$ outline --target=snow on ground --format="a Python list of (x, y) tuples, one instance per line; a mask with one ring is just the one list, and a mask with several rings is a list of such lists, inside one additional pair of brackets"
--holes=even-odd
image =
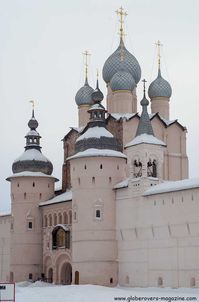
[[(16, 289), (16, 302), (74, 302), (101, 302), (124, 301), (158, 301), (157, 298), (160, 297), (164, 297), (167, 299), (159, 299), (159, 301), (169, 301), (169, 297), (172, 297), (171, 301), (175, 301), (174, 297), (178, 297), (177, 301), (182, 301), (179, 297), (183, 297), (185, 302), (186, 297), (196, 297), (197, 299), (190, 299), (186, 301), (199, 301), (199, 289), (185, 288), (176, 289), (166, 288), (123, 288), (119, 287), (113, 288), (91, 285), (57, 285), (49, 284), (38, 281), (34, 283), (27, 283), (17, 284)], [(154, 297), (157, 299), (150, 299)]]

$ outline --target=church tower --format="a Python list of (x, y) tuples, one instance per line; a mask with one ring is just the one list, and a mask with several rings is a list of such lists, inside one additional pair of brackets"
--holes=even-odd
[(130, 182), (132, 181), (134, 182), (136, 178), (142, 180), (143, 190), (145, 186), (157, 184), (156, 183), (163, 180), (163, 169), (164, 153), (166, 145), (163, 141), (160, 140), (155, 137), (149, 116), (147, 111), (147, 107), (149, 104), (145, 94), (145, 80), (143, 80), (144, 84), (144, 94), (143, 98), (140, 103), (142, 107), (142, 111), (136, 134), (135, 138), (125, 146), (127, 152), (128, 164), (130, 168)]
[(127, 14), (122, 7), (116, 11), (120, 18), (120, 28), (119, 32), (120, 38), (120, 43), (118, 47), (114, 53), (107, 59), (103, 67), (103, 78), (107, 85), (107, 109), (109, 113), (137, 113), (137, 104), (136, 87), (141, 77), (141, 69), (139, 64), (137, 60), (126, 48), (124, 42), (124, 35), (125, 37), (124, 28), (124, 18)]
[(94, 90), (88, 83), (88, 56), (90, 55), (87, 50), (83, 53), (85, 57), (85, 81), (84, 86), (80, 88), (76, 94), (75, 99), (76, 103), (78, 106), (78, 123), (79, 127), (81, 127), (86, 126), (89, 120), (89, 115), (88, 111), (92, 104), (93, 104), (91, 95)]
[(163, 78), (161, 74), (160, 53), (160, 45), (161, 47), (160, 41), (157, 42), (158, 52), (158, 75), (156, 79), (151, 83), (148, 90), (148, 94), (151, 100), (151, 112), (154, 113), (159, 113), (161, 117), (165, 118), (167, 120), (171, 119), (170, 118), (170, 110), (169, 106), (170, 98), (172, 94), (172, 90), (170, 84)]
[(42, 216), (38, 206), (39, 202), (47, 200), (54, 196), (54, 182), (57, 180), (51, 176), (53, 169), (52, 163), (41, 153), (40, 139), (41, 137), (37, 131), (38, 123), (34, 115), (34, 108), (33, 106), (32, 116), (28, 123), (30, 129), (26, 136), (26, 144), (24, 153), (19, 158), (15, 160), (12, 166), (13, 175), (6, 179), (11, 182), (11, 212), (12, 216), (11, 227), (11, 248), (10, 271), (10, 282), (14, 281), (17, 282), (27, 280), (36, 280), (41, 277), (42, 269)]
[(69, 158), (71, 166), (71, 180), (73, 195), (72, 205), (73, 211), (72, 245), (73, 277), (73, 283), (78, 284), (94, 284), (109, 286), (116, 286), (118, 281), (117, 244), (115, 230), (115, 211), (116, 207), (115, 202), (115, 194), (113, 189), (114, 185), (120, 181), (125, 177), (126, 161), (126, 156), (121, 152), (122, 147), (110, 132), (106, 129), (105, 116), (106, 111), (101, 102), (103, 99), (103, 95), (98, 86), (97, 80), (97, 86), (92, 95), (93, 106), (89, 109), (90, 121), (76, 142), (76, 154)]

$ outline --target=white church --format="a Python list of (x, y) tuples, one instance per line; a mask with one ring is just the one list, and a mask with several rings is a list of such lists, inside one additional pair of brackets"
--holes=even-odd
[[(97, 78), (95, 88), (89, 85), (87, 62), (85, 69), (85, 83), (77, 92), (75, 98), (77, 106), (79, 124), (71, 129), (63, 138), (64, 158), (62, 169), (62, 189), (55, 190), (56, 177), (52, 175), (54, 165), (41, 153), (40, 136), (38, 129), (38, 122), (33, 108), (32, 115), (28, 123), (25, 150), (12, 164), (12, 172), (6, 180), (10, 182), (11, 202), (11, 214), (0, 216), (0, 282), (15, 282), (27, 280), (35, 281), (39, 279), (57, 284), (94, 284), (108, 286), (155, 287), (159, 286), (172, 287), (199, 287), (199, 179), (188, 179), (188, 160), (186, 150), (186, 139), (187, 129), (176, 120), (170, 120), (170, 100), (173, 90), (161, 73), (160, 54), (157, 67), (157, 76), (146, 91), (146, 81), (141, 82), (141, 68), (135, 56), (125, 48), (123, 24), (125, 13), (121, 7), (118, 11), (120, 18), (120, 38), (118, 47), (105, 61), (102, 74), (107, 86), (106, 101), (106, 108), (102, 105), (103, 95)], [(143, 99), (137, 100), (136, 89), (138, 85), (143, 85)], [(140, 102), (142, 111), (137, 113), (137, 103)]]

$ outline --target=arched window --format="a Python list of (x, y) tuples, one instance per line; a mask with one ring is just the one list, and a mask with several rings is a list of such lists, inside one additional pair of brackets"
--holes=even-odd
[(193, 276), (190, 281), (190, 285), (191, 287), (195, 287), (196, 285), (196, 280)]
[(69, 211), (69, 224), (72, 224), (72, 211)]
[(147, 164), (147, 176), (150, 177), (157, 177), (157, 163), (155, 159), (152, 161), (150, 158)]
[(62, 215), (63, 214), (59, 213), (58, 218), (58, 223), (61, 224), (62, 224)]
[(142, 164), (140, 160), (139, 159), (135, 159), (133, 163), (134, 169), (134, 177), (135, 177), (137, 178), (142, 176)]
[(63, 222), (64, 224), (68, 224), (68, 216), (66, 212), (64, 212), (63, 215)]
[(48, 218), (49, 222), (49, 226), (52, 226), (52, 215), (50, 214)]
[(57, 216), (58, 215), (54, 214), (54, 226), (58, 225), (57, 224)]
[(163, 278), (162, 277), (158, 277), (158, 284), (159, 288), (161, 286), (163, 286)]

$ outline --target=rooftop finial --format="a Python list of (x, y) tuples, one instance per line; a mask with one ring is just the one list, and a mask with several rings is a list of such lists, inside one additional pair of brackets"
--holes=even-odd
[(85, 50), (84, 54), (83, 52), (84, 58), (85, 62), (84, 60), (85, 70), (85, 84), (88, 84), (88, 56), (92, 55), (87, 51), (89, 50)]
[(34, 100), (30, 100), (32, 101), (28, 101), (32, 104), (32, 117), (34, 117), (34, 113), (35, 101)]
[(143, 88), (144, 96), (145, 98), (146, 86), (146, 81), (147, 83), (146, 79), (144, 79), (142, 80), (143, 84)]
[(127, 14), (121, 6), (118, 10), (116, 10), (117, 15), (119, 15), (120, 21), (119, 19), (120, 24), (120, 28), (119, 33), (121, 41), (125, 35), (124, 30), (124, 17), (128, 16), (127, 15)]
[(162, 44), (161, 43), (159, 40), (154, 44), (156, 44), (158, 52), (158, 70), (160, 71), (161, 55), (160, 54), (160, 47), (164, 45)]

